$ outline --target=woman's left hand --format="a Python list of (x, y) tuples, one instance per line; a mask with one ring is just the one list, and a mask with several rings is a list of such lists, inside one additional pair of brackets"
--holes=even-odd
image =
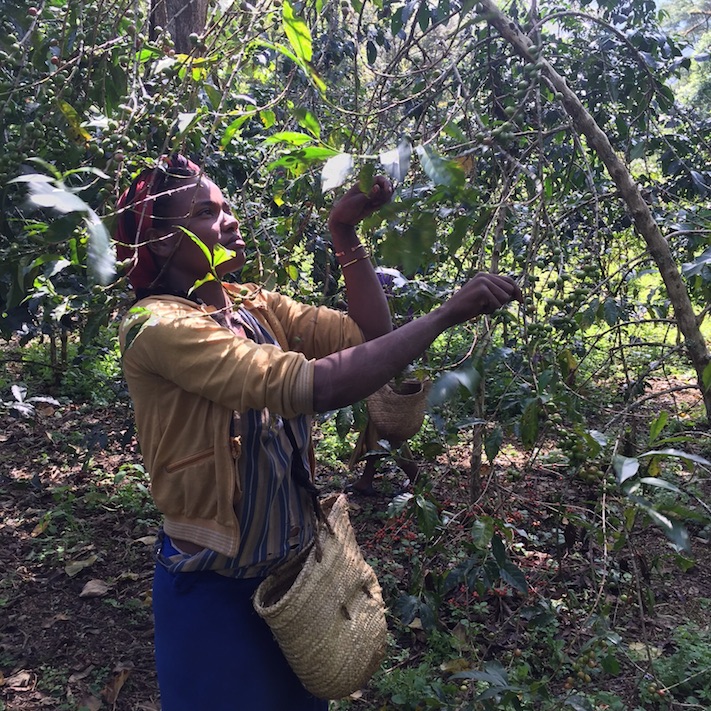
[(389, 202), (392, 197), (393, 191), (392, 182), (385, 176), (379, 175), (374, 177), (372, 187), (367, 194), (362, 192), (358, 183), (350, 188), (334, 205), (329, 216), (329, 226), (332, 230), (340, 225), (354, 226)]

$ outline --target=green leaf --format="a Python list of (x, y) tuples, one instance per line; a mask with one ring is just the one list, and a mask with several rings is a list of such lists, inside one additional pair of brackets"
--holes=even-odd
[(669, 518), (656, 510), (644, 500), (639, 497), (630, 497), (641, 508), (645, 511), (652, 521), (660, 527), (665, 535), (678, 552), (689, 552), (691, 548), (688, 532), (684, 526), (678, 521)]
[(702, 374), (702, 381), (705, 389), (709, 389), (711, 386), (711, 361), (705, 367)]
[(493, 464), (494, 461), (500, 450), (503, 440), (503, 431), (500, 426), (496, 426), (487, 436), (484, 441), (484, 448), (488, 461)]
[(267, 129), (271, 128), (275, 124), (276, 120), (276, 116), (275, 112), (269, 109), (263, 109), (259, 111), (259, 117), (261, 121), (263, 126)]
[(114, 279), (116, 271), (116, 260), (109, 233), (104, 225), (95, 214), (93, 219), (86, 219), (89, 235), (87, 250), (87, 268), (90, 281), (95, 284), (108, 285)]
[(431, 16), (430, 9), (427, 2), (422, 2), (419, 6), (416, 18), (420, 28), (424, 32), (426, 30), (430, 22)]
[(501, 568), (507, 560), (507, 557), (503, 541), (498, 534), (493, 534), (491, 542), (491, 546), (493, 555), (498, 567)]
[(150, 47), (143, 46), (136, 54), (136, 58), (138, 62), (142, 64), (159, 57), (163, 55), (156, 50)]
[(694, 185), (699, 195), (706, 196), (711, 189), (711, 186), (707, 184), (703, 175), (697, 171), (693, 170), (689, 170)]
[(574, 711), (593, 711), (593, 707), (590, 701), (582, 696), (575, 695), (565, 698), (565, 706), (568, 706), (574, 709)]
[(353, 170), (353, 158), (351, 154), (345, 153), (340, 154), (330, 157), (323, 166), (321, 174), (321, 189), (323, 193), (327, 192), (341, 186), (346, 180)]
[(612, 298), (607, 298), (603, 305), (604, 318), (608, 325), (613, 326), (617, 323), (620, 313), (619, 307), (616, 301)]
[(178, 136), (184, 135), (191, 127), (197, 123), (198, 117), (198, 112), (180, 112), (176, 121), (176, 127)]
[(222, 93), (219, 91), (212, 85), (206, 82), (203, 86), (211, 105), (214, 110), (216, 110), (221, 106), (222, 98)]
[(219, 280), (209, 271), (204, 277), (196, 280), (193, 284), (188, 291), (188, 295), (192, 294), (195, 290), (199, 288), (206, 283)]
[(620, 673), (621, 669), (620, 663), (614, 655), (608, 653), (608, 654), (603, 657), (600, 662), (603, 669), (606, 673), (616, 677)]
[(203, 241), (199, 239), (196, 235), (186, 228), (179, 225), (178, 229), (188, 236), (200, 249), (205, 257), (208, 264), (212, 267), (212, 254), (209, 248), (205, 245)]
[[(682, 272), (685, 277), (698, 276), (707, 266), (711, 265), (711, 247), (709, 247), (698, 257), (692, 262), (682, 264)], [(708, 365), (705, 369), (703, 374), (704, 378), (709, 367)], [(705, 381), (704, 381), (705, 386), (708, 387)]]
[(520, 428), (522, 443), (526, 449), (531, 449), (537, 440), (539, 432), (541, 405), (539, 398), (532, 398), (525, 407), (521, 416)]
[(28, 176), (23, 176), (10, 182), (27, 182), (30, 193), (30, 201), (37, 206), (56, 210), (62, 213), (69, 213), (76, 212), (88, 215), (94, 213), (89, 205), (74, 193), (67, 192), (61, 184), (53, 185), (51, 179), (47, 180), (47, 176), (36, 177), (36, 173)]
[(396, 617), (405, 625), (410, 624), (415, 618), (419, 609), (420, 604), (418, 598), (411, 595), (403, 594), (396, 600), (393, 611)]
[(573, 353), (567, 347), (558, 354), (557, 359), (561, 369), (561, 375), (566, 378), (578, 368), (578, 362)]
[(220, 141), (220, 146), (222, 149), (226, 148), (237, 134), (244, 123), (254, 115), (254, 113), (249, 113), (239, 117), (229, 124), (224, 133)]
[(507, 689), (513, 689), (518, 687), (511, 687), (505, 670), (498, 662), (486, 662), (484, 665), (484, 671), (468, 671), (455, 674), (452, 678), (458, 679), (468, 678), (486, 682), (496, 688), (497, 692)]
[(288, 0), (284, 0), (282, 7), (283, 27), (288, 40), (296, 56), (304, 63), (309, 63), (312, 58), (312, 41), (311, 34), (308, 27), (304, 21), (295, 15), (293, 6)]
[(454, 253), (462, 246), (463, 242), (471, 227), (471, 219), (470, 215), (464, 215), (455, 219), (452, 225), (452, 229), (447, 238), (447, 243), (450, 253)]
[(711, 462), (708, 460), (698, 455), (671, 448), (668, 449), (647, 451), (639, 455), (640, 458), (644, 458), (648, 457), (657, 456), (674, 458), (682, 460), (689, 468), (693, 468), (693, 464), (699, 464), (705, 467), (711, 467)]
[(440, 520), (435, 503), (419, 495), (415, 497), (415, 509), (420, 529), (428, 539), (432, 537), (440, 524)]
[(156, 325), (158, 320), (148, 308), (135, 306), (129, 310), (124, 326), (126, 332), (124, 350), (128, 350), (133, 344), (138, 335), (142, 332), (144, 328)]
[(597, 457), (605, 443), (605, 438), (603, 434), (595, 430), (583, 432), (583, 437), (587, 450), (588, 455), (591, 459)]
[(352, 406), (347, 406), (349, 407), (342, 408), (337, 411), (335, 419), (336, 429), (338, 436), (342, 439), (344, 439), (351, 429), (354, 423), (354, 415)]
[(471, 393), (475, 393), (481, 381), (481, 376), (477, 369), (473, 367), (446, 372), (438, 378), (433, 384), (428, 395), (428, 405), (440, 405), (452, 399), (460, 393), (463, 388)]
[(616, 474), (617, 483), (621, 484), (637, 474), (640, 465), (638, 459), (625, 457), (621, 455), (614, 455), (612, 459), (613, 468)]
[[(407, 275), (415, 275), (422, 266), (430, 264), (434, 247), (438, 239), (437, 225), (435, 216), (429, 211), (414, 212), (411, 216), (411, 223), (403, 234), (395, 230), (388, 230), (385, 238), (381, 244), (381, 255), (384, 262), (401, 265), (401, 271)], [(388, 206), (394, 211), (398, 209), (397, 205), (392, 204)], [(381, 211), (381, 215), (388, 210), (387, 206)]]
[(662, 84), (657, 84), (657, 98), (660, 107), (663, 111), (667, 111), (674, 107), (675, 100), (674, 92), (670, 86)]
[(654, 477), (643, 477), (639, 479), (640, 483), (651, 485), (656, 487), (665, 489), (679, 494), (683, 493), (681, 489), (675, 485), (665, 480)]
[(488, 516), (481, 516), (473, 523), (471, 531), (473, 545), (480, 550), (486, 550), (491, 543), (494, 532), (494, 523), (492, 518)]
[(295, 112), (300, 126), (308, 131), (316, 138), (320, 138), (321, 133), (321, 129), (318, 121), (314, 114), (305, 108), (298, 108)]
[(75, 232), (79, 225), (83, 223), (84, 217), (81, 212), (73, 212), (61, 216), (51, 222), (47, 227), (43, 234), (43, 238), (46, 244), (52, 244), (67, 241)]
[(696, 561), (687, 558), (681, 554), (676, 554), (675, 561), (681, 570), (686, 573), (692, 570), (696, 567)]
[(387, 516), (394, 517), (399, 515), (406, 510), (410, 503), (414, 499), (414, 495), (408, 491), (395, 496), (388, 505), (387, 512)]
[(296, 146), (300, 146), (313, 141), (313, 136), (299, 132), (283, 131), (274, 134), (265, 139), (265, 143), (271, 144), (272, 143), (284, 143)]
[(464, 132), (455, 122), (449, 121), (443, 128), (442, 130), (444, 134), (456, 140), (457, 143), (466, 144), (468, 141), (467, 135)]
[(82, 126), (81, 118), (75, 108), (71, 106), (66, 100), (60, 100), (58, 104), (61, 112), (69, 124), (72, 133), (72, 137), (76, 140), (81, 139), (85, 141), (90, 141), (92, 137)]
[(406, 139), (402, 139), (396, 148), (391, 150), (380, 153), (379, 160), (387, 174), (394, 180), (401, 182), (409, 170), (412, 151), (412, 146)]
[(650, 427), (650, 441), (653, 441), (657, 439), (667, 423), (669, 416), (668, 412), (662, 411), (656, 419), (652, 423)]
[(327, 159), (339, 153), (335, 149), (317, 146), (310, 146), (288, 152), (280, 158), (267, 165), (269, 170), (273, 170), (279, 167), (285, 167), (291, 170), (296, 170), (305, 168), (316, 162)]
[(500, 566), (500, 574), (502, 581), (520, 592), (524, 594), (528, 592), (528, 586), (525, 575), (512, 561), (506, 560), (502, 566)]
[(459, 165), (454, 161), (449, 161), (444, 159), (427, 146), (420, 145), (415, 149), (423, 169), (429, 178), (437, 185), (444, 185), (450, 187), (460, 186), (464, 184), (464, 173)]
[(367, 195), (371, 191), (374, 181), (374, 171), (375, 167), (373, 163), (366, 163), (359, 172), (358, 177), (358, 182), (361, 192)]

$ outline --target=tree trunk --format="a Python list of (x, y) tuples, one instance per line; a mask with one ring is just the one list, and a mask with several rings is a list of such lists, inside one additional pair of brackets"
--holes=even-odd
[[(698, 386), (703, 396), (707, 419), (711, 420), (711, 389), (704, 388), (703, 373), (710, 360), (708, 349), (678, 267), (667, 242), (625, 164), (615, 152), (606, 135), (599, 127), (577, 97), (569, 88), (564, 78), (545, 60), (539, 60), (542, 64), (541, 70), (548, 78), (553, 86), (562, 96), (562, 102), (576, 129), (586, 137), (589, 144), (606, 166), (620, 193), (634, 222), (636, 229), (646, 242), (650, 255), (655, 262), (666, 287), (678, 327), (684, 338), (686, 348), (697, 375)], [(532, 43), (528, 37), (519, 30), (515, 22), (505, 16), (491, 0), (480, 0), (491, 25), (495, 27), (504, 39), (510, 43), (519, 55), (530, 62), (536, 61), (529, 50)]]
[(152, 0), (151, 7), (151, 27), (161, 26), (169, 31), (173, 39), (176, 52), (183, 54), (189, 54), (194, 48), (189, 39), (192, 33), (200, 34), (204, 31), (207, 19), (207, 13), (208, 5), (207, 0)]

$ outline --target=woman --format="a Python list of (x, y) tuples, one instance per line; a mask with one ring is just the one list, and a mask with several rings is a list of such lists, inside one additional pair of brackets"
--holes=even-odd
[(365, 249), (358, 241), (355, 226), (391, 199), (392, 187), (385, 177), (377, 177), (367, 196), (354, 186), (333, 206), (328, 223), (336, 256), (341, 265), (347, 292), (348, 314), (304, 305), (253, 285), (225, 284), (220, 278), (243, 267), (246, 249), (237, 222), (219, 188), (188, 160), (176, 154), (143, 171), (118, 201), (117, 248), (138, 299), (121, 324), (120, 338), (125, 376), (133, 401), (142, 454), (151, 477), (152, 495), (164, 518), (157, 557), (153, 597), (157, 669), (163, 711), (325, 711), (327, 704), (306, 692), (285, 661), (270, 632), (252, 609), (251, 598), (259, 582), (276, 566), (298, 554), (312, 540), (315, 489), (310, 478), (310, 416), (357, 402), (383, 385), (423, 352), (443, 330), (521, 297), (517, 285), (507, 277), (479, 274), (436, 310), (393, 332), (384, 295)]

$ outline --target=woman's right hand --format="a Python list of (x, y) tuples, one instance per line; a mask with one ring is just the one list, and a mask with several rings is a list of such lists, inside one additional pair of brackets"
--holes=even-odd
[(482, 314), (490, 314), (512, 301), (522, 301), (523, 297), (519, 286), (511, 277), (482, 272), (477, 274), (467, 282), (444, 304), (440, 308), (444, 311), (451, 326), (473, 319)]

